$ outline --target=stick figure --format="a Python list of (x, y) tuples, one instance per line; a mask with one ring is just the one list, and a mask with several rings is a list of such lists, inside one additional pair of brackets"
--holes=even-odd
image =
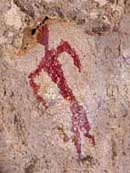
[(37, 35), (38, 42), (44, 46), (45, 48), (45, 54), (42, 59), (38, 66), (29, 76), (29, 80), (30, 84), (33, 89), (34, 94), (39, 101), (42, 102), (45, 107), (48, 108), (48, 106), (46, 102), (42, 96), (38, 94), (40, 87), (34, 80), (40, 73), (43, 69), (45, 71), (54, 83), (56, 83), (60, 91), (60, 93), (64, 99), (68, 101), (70, 104), (70, 110), (72, 114), (72, 130), (74, 134), (74, 141), (78, 155), (81, 156), (81, 133), (83, 133), (83, 136), (88, 138), (92, 140), (93, 144), (95, 143), (94, 138), (94, 137), (89, 134), (90, 126), (88, 121), (86, 112), (83, 106), (79, 103), (74, 95), (72, 90), (69, 86), (64, 76), (64, 72), (63, 71), (62, 66), (58, 60), (59, 55), (64, 52), (68, 53), (72, 59), (74, 64), (80, 73), (81, 71), (81, 63), (79, 57), (76, 53), (75, 49), (73, 49), (67, 41), (62, 41), (59, 46), (58, 45), (56, 49), (49, 49), (48, 41), (49, 39), (49, 30), (47, 25), (43, 25), (39, 30), (38, 37)]

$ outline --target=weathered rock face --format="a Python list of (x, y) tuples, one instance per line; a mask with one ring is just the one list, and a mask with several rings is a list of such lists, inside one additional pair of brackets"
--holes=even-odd
[[(129, 173), (130, 168), (129, 164), (130, 160), (130, 120), (129, 116), (130, 108), (130, 69), (130, 50), (129, 46), (130, 34), (129, 30), (130, 26), (129, 3), (124, 1), (115, 2), (101, 1), (96, 0), (91, 2), (85, 1), (39, 1), (25, 1), (16, 0), (7, 2), (2, 1), (0, 5), (1, 14), (0, 51), (1, 56), (0, 63), (0, 173), (48, 173), (52, 172), (56, 173), (61, 172), (73, 173), (77, 172), (104, 173)], [(53, 19), (43, 20), (45, 15), (50, 15)], [(38, 22), (42, 19), (41, 26)], [(64, 17), (68, 20), (63, 19)]]

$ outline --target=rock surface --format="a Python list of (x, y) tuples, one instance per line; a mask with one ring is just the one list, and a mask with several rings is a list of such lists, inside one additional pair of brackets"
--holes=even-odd
[[(0, 7), (0, 20), (1, 24), (0, 33), (0, 173), (51, 173), (49, 172), (59, 173), (130, 173), (130, 94), (130, 47), (130, 5), (129, 1), (121, 0), (117, 1), (97, 0), (93, 1), (85, 0), (28, 0), (5, 0), (1, 0)], [(55, 54), (58, 46), (66, 40), (79, 57), (81, 65), (81, 71), (80, 73), (69, 53), (66, 50), (57, 57), (68, 85), (76, 99), (83, 107), (90, 126), (89, 133), (95, 137), (95, 145), (81, 134), (81, 141), (82, 147), (81, 158), (79, 158), (75, 146), (76, 140), (73, 136), (72, 116), (69, 99), (65, 99), (57, 82), (52, 79), (55, 74), (50, 75), (44, 67), (35, 78), (34, 81), (39, 87), (37, 91), (38, 95), (45, 99), (48, 105), (47, 109), (37, 98), (35, 93), (30, 83), (29, 75), (37, 69), (42, 59), (49, 58), (46, 54), (46, 34), (42, 36), (43, 40), (42, 45), (39, 39), (40, 27), (47, 25), (49, 30), (48, 47)], [(53, 68), (50, 63), (50, 68)]]

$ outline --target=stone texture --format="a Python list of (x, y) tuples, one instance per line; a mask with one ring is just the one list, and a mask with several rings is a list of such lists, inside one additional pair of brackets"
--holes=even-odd
[[(0, 32), (0, 173), (44, 173), (57, 172), (78, 173), (130, 173), (130, 120), (129, 116), (130, 112), (130, 69), (130, 50), (129, 46), (130, 38), (130, 14), (129, 1), (125, 1), (121, 0), (117, 1), (109, 1), (65, 0), (61, 1), (57, 0), (50, 1), (36, 0), (23, 1), (19, 0), (9, 1), (1, 1), (0, 6), (1, 17), (0, 18), (1, 25)], [(85, 108), (91, 128), (91, 134), (95, 135), (96, 145), (94, 146), (86, 139), (83, 144), (82, 151), (85, 159), (79, 161), (72, 139), (67, 142), (63, 140), (67, 135), (70, 139), (72, 135), (71, 126), (71, 113), (69, 108), (69, 104), (61, 95), (57, 86), (43, 70), (35, 80), (41, 86), (39, 91), (40, 95), (46, 99), (50, 107), (46, 110), (44, 106), (38, 102), (29, 83), (28, 75), (35, 70), (45, 53), (44, 46), (38, 43), (36, 37), (38, 30), (32, 34), (32, 29), (35, 29), (40, 23), (45, 24), (44, 17), (47, 16), (52, 19), (45, 21), (49, 28), (49, 49), (55, 49), (62, 40), (67, 40), (76, 51), (80, 58), (83, 70), (79, 74), (69, 55), (65, 53), (61, 54), (58, 59), (62, 65), (65, 77), (69, 85), (73, 90), (74, 94), (78, 100)]]

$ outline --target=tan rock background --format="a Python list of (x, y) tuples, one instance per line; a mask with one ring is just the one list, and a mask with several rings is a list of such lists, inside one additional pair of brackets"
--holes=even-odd
[[(1, 25), (0, 30), (0, 173), (77, 173), (130, 173), (130, 90), (130, 30), (130, 4), (129, 0), (42, 0), (0, 0), (0, 21)], [(63, 133), (58, 129), (63, 129), (66, 134), (71, 136), (71, 128), (70, 111), (67, 103), (60, 95), (57, 87), (48, 77), (43, 71), (36, 80), (42, 85), (46, 85), (46, 91), (44, 88), (40, 91), (41, 95), (45, 96), (51, 106), (46, 112), (44, 107), (36, 99), (29, 84), (28, 77), (29, 73), (36, 68), (44, 54), (44, 47), (36, 43), (31, 34), (31, 29), (35, 28), (47, 15), (50, 18), (55, 18), (59, 22), (54, 22), (50, 27), (50, 33), (49, 44), (50, 48), (56, 48), (61, 39), (67, 40), (77, 52), (83, 65), (83, 70), (81, 74), (78, 73), (71, 60), (67, 54), (60, 55), (59, 60), (63, 65), (65, 75), (69, 84), (73, 89), (76, 96), (86, 109), (91, 127), (91, 132), (95, 137), (96, 143), (95, 147), (87, 141), (84, 143), (83, 152), (86, 157), (85, 160), (79, 161), (74, 146), (70, 140), (67, 144), (63, 142)]]

